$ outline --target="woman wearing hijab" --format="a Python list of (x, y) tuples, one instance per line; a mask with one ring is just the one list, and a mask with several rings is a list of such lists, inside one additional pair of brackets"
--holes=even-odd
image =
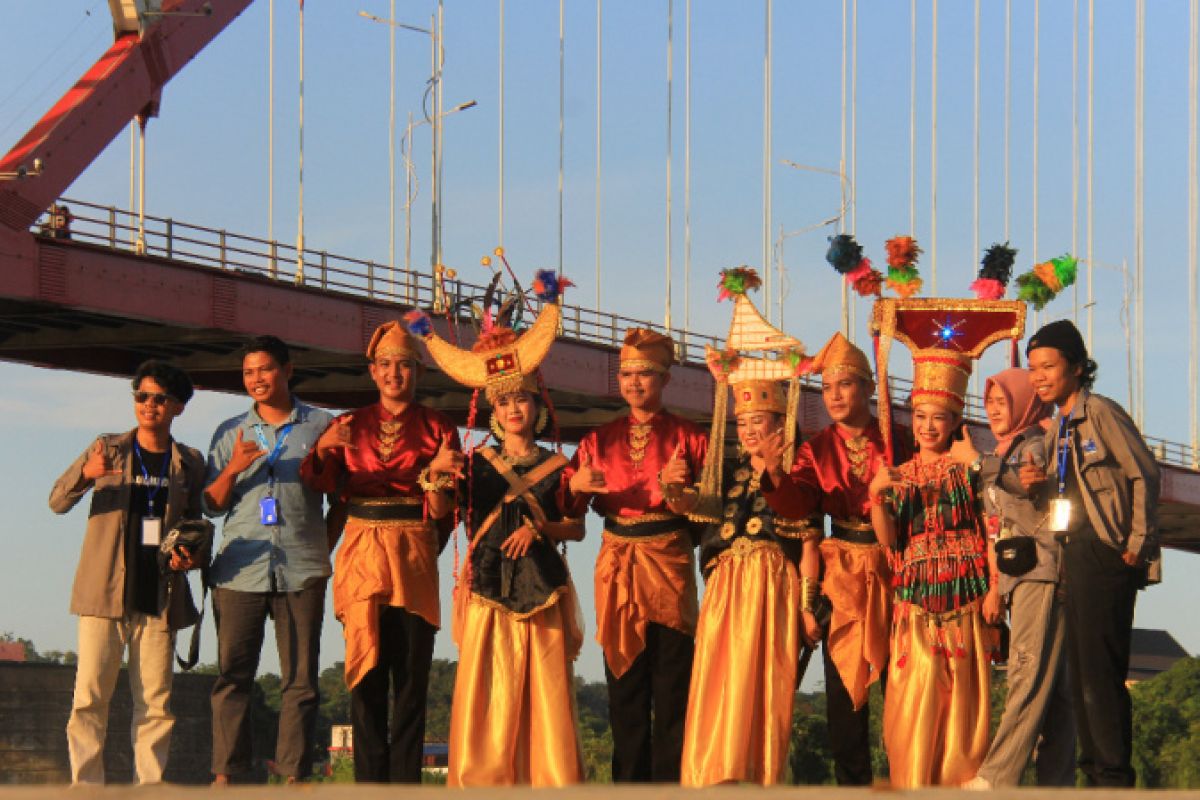
[(1036, 778), (1039, 786), (1073, 786), (1075, 742), (1072, 708), (1066, 683), (1064, 611), (1058, 589), (1058, 545), (1044, 523), (1045, 509), (1036, 491), (1029, 493), (1018, 478), (1021, 465), (1032, 464), (1044, 469), (1047, 460), (1043, 438), (1053, 409), (1036, 395), (1026, 369), (1010, 368), (987, 379), (985, 391), (985, 408), (996, 443), (995, 451), (981, 458), (980, 479), (988, 525), (989, 551), (1000, 580), (991, 587), (982, 607), (986, 621), (997, 624), (1008, 607), (1011, 629), (1007, 680), (1008, 692), (1003, 715), (987, 755), (976, 776), (964, 786), (973, 789), (1016, 786), (1036, 745)]

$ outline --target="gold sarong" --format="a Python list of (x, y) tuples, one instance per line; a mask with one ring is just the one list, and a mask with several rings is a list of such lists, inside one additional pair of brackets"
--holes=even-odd
[(685, 724), (681, 777), (683, 786), (699, 787), (728, 782), (750, 782), (769, 786), (784, 780), (791, 734), (793, 699), (799, 647), (799, 578), (796, 568), (773, 542), (737, 540), (731, 549), (721, 554), (708, 579), (696, 633), (696, 647)]
[(462, 639), (450, 721), (448, 785), (455, 787), (530, 784), (535, 787), (557, 787), (581, 782), (584, 776), (574, 700), (573, 660), (583, 638), (575, 622), (571, 592), (555, 594), (557, 601), (528, 616), (519, 616), (472, 593), (455, 598), (466, 606), (462, 614)]
[(603, 649), (607, 665), (616, 677), (624, 675), (645, 646), (647, 623), (652, 622), (672, 628), (690, 636), (694, 635), (698, 613), (692, 542), (686, 531), (671, 532), (641, 537), (624, 537), (605, 530), (595, 569), (595, 598), (597, 617), (597, 641)]
[(416, 520), (384, 521), (365, 520), (351, 516), (346, 524), (342, 542), (337, 552), (333, 581), (334, 613), (343, 624), (346, 647), (345, 670), (347, 687), (352, 689), (378, 662), (379, 651), (378, 610), (380, 606), (401, 607), (425, 620), (435, 627), (440, 627), (440, 614), (437, 564), (438, 540), (433, 524)]
[(820, 546), (824, 567), (822, 590), (832, 604), (832, 615), (825, 645), (856, 710), (867, 702), (870, 685), (878, 680), (888, 661), (891, 614), (891, 573), (885, 550), (879, 544), (859, 544), (827, 537)]
[(897, 609), (892, 636), (892, 647), (884, 709), (883, 731), (893, 788), (915, 788), (925, 786), (957, 786), (974, 777), (987, 752), (989, 741), (990, 703), (990, 661), (996, 629), (984, 624), (978, 600), (954, 612), (931, 614), (914, 605)]

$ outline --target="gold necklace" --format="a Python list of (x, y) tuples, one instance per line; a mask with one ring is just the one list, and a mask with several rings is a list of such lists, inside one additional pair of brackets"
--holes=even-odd
[(389, 460), (398, 441), (403, 431), (403, 420), (383, 420), (379, 421), (378, 440), (378, 452), (381, 460), (385, 462)]
[(515, 466), (528, 466), (537, 462), (539, 455), (539, 451), (536, 447), (526, 453), (518, 455), (511, 454), (505, 451), (501, 451), (500, 457), (505, 463)]
[(847, 455), (852, 474), (861, 481), (866, 480), (867, 476), (869, 449), (869, 441), (865, 435), (859, 435), (845, 440)]
[(629, 434), (630, 457), (635, 469), (640, 469), (652, 432), (652, 422), (634, 423), (631, 419)]

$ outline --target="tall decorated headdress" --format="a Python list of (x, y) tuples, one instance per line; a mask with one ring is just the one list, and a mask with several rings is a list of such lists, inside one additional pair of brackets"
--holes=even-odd
[(434, 332), (429, 318), (421, 312), (410, 312), (406, 318), (410, 332), (424, 341), (430, 354), (441, 370), (458, 383), (473, 389), (482, 389), (489, 402), (493, 403), (504, 394), (520, 391), (538, 392), (538, 368), (555, 340), (561, 316), (560, 296), (570, 281), (560, 278), (553, 270), (539, 270), (536, 275), (533, 292), (544, 304), (531, 327), (519, 333), (506, 325), (504, 319), (496, 319), (486, 312), (479, 336), (469, 351), (447, 341)]
[[(795, 447), (795, 432), (800, 393), (799, 373), (804, 360), (804, 345), (798, 340), (784, 333), (764, 318), (747, 296), (747, 292), (760, 286), (761, 280), (753, 268), (739, 267), (721, 272), (718, 300), (731, 299), (735, 305), (724, 352), (706, 347), (706, 359), (715, 380), (714, 404), (708, 449), (700, 481), (698, 505), (690, 516), (694, 521), (715, 522), (720, 520), (722, 470), (729, 395), (732, 390), (735, 414), (757, 411), (769, 411), (785, 415), (786, 463), (790, 463)], [(748, 355), (750, 353), (774, 354), (773, 358)], [(791, 381), (785, 397), (782, 381)]]
[(991, 345), (1003, 339), (1011, 339), (1014, 357), (1025, 327), (1026, 305), (1018, 301), (947, 298), (886, 298), (875, 301), (871, 321), (871, 330), (876, 339), (880, 426), (890, 464), (892, 455), (891, 432), (891, 400), (888, 385), (888, 359), (892, 340), (898, 340), (908, 347), (912, 354), (914, 368), (911, 404), (935, 403), (960, 414), (964, 406), (968, 381), (974, 362)]

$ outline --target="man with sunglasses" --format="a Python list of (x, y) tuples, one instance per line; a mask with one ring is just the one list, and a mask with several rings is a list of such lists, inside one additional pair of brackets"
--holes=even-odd
[(212, 689), (213, 759), (214, 785), (225, 785), (232, 776), (252, 771), (249, 709), (267, 618), (273, 618), (281, 673), (281, 706), (275, 754), (275, 771), (291, 783), (309, 776), (318, 706), (318, 655), (327, 581), (331, 570), (321, 494), (306, 487), (300, 480), (300, 464), (333, 418), (329, 413), (300, 402), (289, 391), (292, 366), (288, 347), (276, 337), (262, 335), (243, 347), (242, 374), (245, 389), (254, 402), (251, 409), (224, 422), (214, 434), (208, 457), (205, 509), (211, 516), (223, 515), (222, 542), (212, 564), (213, 608), (218, 640), (218, 676)]
[(72, 592), (71, 613), (79, 616), (78, 658), (73, 704), (66, 731), (73, 783), (96, 784), (105, 782), (103, 754), (109, 706), (123, 659), (127, 656), (130, 687), (134, 702), (131, 724), (136, 781), (140, 784), (162, 783), (174, 719), (169, 709), (175, 632), (196, 622), (197, 614), (183, 571), (197, 566), (186, 551), (179, 549), (170, 558), (171, 571), (163, 574), (158, 559), (161, 538), (180, 520), (200, 516), (205, 464), (201, 453), (172, 439), (171, 426), (193, 394), (192, 382), (184, 372), (166, 362), (150, 360), (139, 366), (132, 381), (136, 427), (127, 433), (99, 435), (54, 484), (48, 503), (55, 513), (65, 514), (92, 490), (88, 522)]

